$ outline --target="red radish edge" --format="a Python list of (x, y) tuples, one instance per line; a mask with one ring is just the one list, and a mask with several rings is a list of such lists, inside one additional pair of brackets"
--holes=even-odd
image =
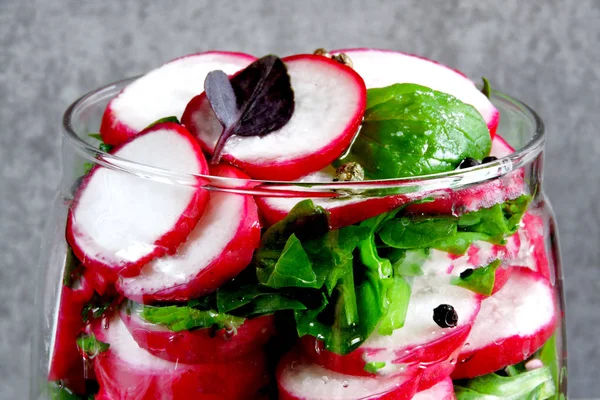
[(341, 374), (310, 363), (307, 359), (302, 357), (297, 351), (293, 350), (283, 357), (278, 366), (276, 373), (280, 400), (358, 400), (367, 399), (390, 400), (409, 400), (416, 393), (417, 385), (419, 380), (418, 369), (407, 370), (404, 374), (386, 378), (362, 377)]
[[(79, 241), (91, 241), (98, 251), (110, 251), (97, 246), (94, 240), (88, 236), (82, 237), (76, 222), (77, 209), (86, 189), (95, 175), (100, 171), (106, 170), (112, 174), (122, 174), (97, 165), (90, 172), (83, 180), (69, 210), (66, 232), (67, 240), (79, 260), (87, 267), (101, 273), (104, 280), (114, 282), (119, 274), (125, 276), (131, 276), (139, 273), (144, 264), (153, 259), (168, 253), (173, 253), (182, 242), (184, 242), (200, 218), (208, 200), (208, 192), (199, 185), (191, 196), (190, 201), (170, 230), (164, 233), (152, 243), (153, 250), (134, 260), (106, 260), (107, 255), (88, 255)], [(173, 123), (160, 123), (142, 132), (130, 140), (112, 150), (112, 154), (118, 155), (120, 151), (147, 135), (157, 131), (166, 130), (181, 136), (185, 139), (195, 155), (198, 163), (198, 169), (195, 173), (204, 174), (208, 172), (207, 164), (200, 147), (195, 140), (183, 126)], [(108, 257), (114, 257), (116, 254), (109, 254)], [(137, 199), (131, 198), (132, 203)]]
[[(516, 268), (506, 285), (499, 292), (483, 301), (480, 312), (466, 341), (453, 374), (452, 378), (471, 378), (489, 373), (522, 361), (539, 349), (550, 337), (554, 332), (558, 321), (558, 311), (554, 289), (543, 276), (527, 268)], [(527, 332), (519, 332), (525, 325)]]
[(84, 306), (91, 298), (94, 291), (84, 274), (73, 284), (79, 287), (68, 287), (60, 283), (60, 290), (57, 301), (58, 306), (55, 310), (57, 314), (53, 330), (53, 337), (51, 341), (51, 348), (48, 380), (53, 381), (61, 380), (69, 388), (75, 392), (80, 394), (85, 391), (85, 378), (83, 360), (76, 342), (77, 338), (84, 328), (84, 323), (82, 317), (82, 310)]
[[(385, 362), (387, 368), (378, 372), (384, 375), (393, 375), (398, 366), (438, 363), (447, 359), (455, 350), (460, 348), (467, 338), (478, 313), (481, 301), (481, 296), (466, 289), (450, 284), (449, 277), (416, 277), (404, 327), (396, 330), (389, 336), (380, 335), (375, 330), (359, 348), (346, 355), (340, 355), (326, 350), (321, 342), (311, 337), (303, 338), (301, 342), (304, 350), (315, 362), (330, 370), (354, 376), (368, 376), (373, 375), (365, 371), (365, 364), (376, 361)], [(433, 309), (441, 304), (450, 304), (455, 307), (459, 316), (459, 325), (453, 328), (440, 328), (433, 320)], [(424, 336), (419, 332), (430, 332), (433, 336)], [(444, 288), (448, 291), (440, 295), (440, 288)], [(431, 292), (431, 287), (437, 292)], [(456, 296), (461, 296), (459, 301)]]
[[(260, 240), (260, 228), (257, 207), (252, 196), (241, 194), (213, 191), (202, 217), (188, 238), (187, 242), (180, 246), (175, 255), (156, 259), (143, 267), (139, 275), (129, 278), (123, 278), (117, 282), (117, 289), (127, 297), (138, 302), (150, 303), (158, 301), (186, 301), (212, 292), (241, 272), (251, 261), (254, 249), (258, 247)], [(209, 168), (212, 175), (232, 178), (247, 179), (247, 175), (233, 167), (223, 164)], [(231, 236), (223, 237), (227, 233), (226, 229), (231, 224)], [(189, 274), (185, 279), (179, 277), (184, 273)], [(233, 215), (238, 208), (240, 215)]]
[[(118, 145), (130, 139), (143, 129), (153, 122), (161, 118), (173, 115), (180, 117), (187, 103), (194, 95), (203, 91), (205, 75), (212, 70), (221, 69), (228, 73), (233, 73), (243, 68), (256, 58), (245, 53), (208, 51), (209, 52), (197, 53), (188, 55), (174, 59), (140, 77), (126, 87), (113, 99), (109, 103), (104, 113), (101, 123), (100, 132), (105, 143), (113, 145)], [(140, 86), (147, 86), (145, 80), (160, 79), (161, 83), (166, 82), (164, 75), (170, 72), (176, 81), (185, 78), (186, 74), (179, 71), (170, 71), (175, 67), (180, 67), (181, 62), (194, 60), (205, 61), (206, 66), (201, 68), (203, 63), (182, 69), (188, 71), (194, 71), (197, 75), (192, 82), (188, 79), (183, 82), (172, 82), (165, 88), (153, 84), (151, 90), (144, 91), (144, 96), (154, 98), (155, 104), (167, 102), (166, 110), (156, 114), (151, 116), (139, 126), (135, 127), (118, 116), (118, 112), (114, 110), (114, 104), (122, 100), (121, 96), (132, 96), (128, 90), (134, 90), (134, 94), (139, 96)], [(178, 83), (184, 85), (183, 92), (176, 90)], [(182, 103), (179, 111), (175, 112), (177, 103)], [(239, 65), (235, 65), (233, 61), (239, 59)], [(176, 93), (177, 97), (174, 102), (172, 94)], [(182, 94), (186, 99), (181, 101)]]
[[(499, 112), (493, 105), (465, 74), (458, 70), (449, 67), (439, 62), (417, 55), (388, 50), (363, 48), (333, 50), (332, 54), (346, 53), (353, 62), (353, 68), (364, 78), (367, 88), (384, 87), (396, 83), (416, 83), (443, 92), (450, 94), (475, 107), (483, 117), (493, 138), (496, 132), (499, 121)], [(436, 77), (441, 70), (445, 76), (442, 78)], [(456, 90), (458, 85), (461, 90)]]
[(263, 345), (276, 333), (273, 314), (246, 320), (233, 334), (225, 329), (215, 331), (211, 328), (174, 332), (162, 326), (146, 322), (133, 310), (130, 315), (122, 308), (120, 315), (128, 330), (138, 345), (155, 356), (165, 360), (187, 364), (208, 363), (217, 363), (242, 358), (260, 350)]
[[(171, 398), (182, 399), (211, 398), (206, 396), (221, 396), (228, 399), (242, 399), (249, 398), (267, 383), (265, 359), (263, 354), (256, 353), (247, 358), (220, 364), (191, 364), (175, 363), (155, 357), (138, 346), (117, 314), (110, 321), (97, 321), (93, 330), (98, 339), (111, 345), (108, 350), (97, 355), (94, 360), (94, 368), (103, 396), (110, 399), (125, 398), (135, 398), (141, 400), (148, 400), (167, 395)], [(108, 330), (103, 327), (104, 323), (108, 323)]]
[[(242, 169), (252, 177), (258, 179), (279, 180), (286, 181), (299, 178), (311, 172), (324, 168), (340, 155), (350, 144), (360, 125), (366, 104), (366, 89), (362, 79), (353, 69), (322, 56), (302, 54), (283, 58), (292, 77), (292, 85), (294, 85), (294, 74), (290, 66), (297, 62), (304, 62), (319, 63), (330, 70), (334, 69), (338, 72), (338, 76), (344, 75), (347, 80), (352, 82), (357, 100), (345, 127), (336, 137), (331, 139), (327, 144), (310, 153), (294, 156), (294, 158), (281, 160), (281, 156), (265, 161), (250, 161), (236, 157), (229, 153), (232, 139), (226, 144), (222, 159)], [(206, 95), (203, 93), (190, 101), (182, 117), (183, 124), (197, 137), (205, 151), (212, 153), (214, 147), (212, 138), (207, 138), (206, 134), (198, 126), (195, 114), (204, 107), (209, 107)], [(211, 120), (204, 123), (205, 127), (213, 123), (212, 129), (219, 133), (222, 129), (211, 110), (206, 109), (205, 113), (211, 116)], [(297, 102), (291, 121), (281, 129), (284, 130), (297, 120), (293, 117), (301, 118), (303, 102)], [(263, 141), (273, 141), (277, 131), (259, 139)], [(257, 138), (247, 138), (244, 140), (253, 140)]]
[[(411, 205), (407, 208), (414, 213), (450, 214), (457, 210), (472, 211), (484, 207), (489, 207), (508, 199), (513, 199), (524, 193), (523, 170), (518, 170), (498, 179), (455, 191), (446, 190), (430, 194), (436, 198), (433, 202)], [(330, 212), (330, 223), (333, 230), (356, 223), (396, 208), (415, 199), (409, 195), (395, 195), (368, 199), (352, 198), (345, 200), (312, 199), (318, 205), (322, 206)], [(279, 221), (285, 217), (297, 202), (305, 198), (279, 198), (264, 196), (256, 196), (256, 202), (266, 224), (271, 225)], [(493, 140), (492, 155), (503, 157), (515, 152), (500, 136), (496, 135)], [(314, 173), (303, 178), (307, 182), (320, 182), (332, 176), (332, 171)], [(427, 197), (420, 192), (420, 197)]]

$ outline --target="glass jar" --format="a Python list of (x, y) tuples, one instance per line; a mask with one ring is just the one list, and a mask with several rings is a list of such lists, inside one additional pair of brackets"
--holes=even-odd
[[(475, 167), (425, 177), (363, 182), (271, 182), (246, 179), (224, 167), (218, 176), (197, 176), (142, 164), (103, 152), (90, 134), (97, 132), (106, 104), (132, 80), (124, 80), (80, 97), (65, 113), (63, 131), (63, 175), (45, 231), (40, 268), (38, 306), (40, 311), (33, 356), (31, 399), (80, 398), (100, 390), (95, 399), (211, 399), (294, 398), (319, 399), (408, 398), (433, 386), (419, 398), (452, 398), (452, 386), (460, 399), (472, 391), (514, 398), (539, 390), (542, 398), (566, 395), (566, 367), (563, 284), (555, 220), (542, 188), (544, 134), (542, 121), (527, 105), (497, 92), (491, 98), (501, 117), (493, 152), (499, 158)], [(113, 191), (115, 182), (126, 183), (116, 196), (127, 195), (140, 206), (123, 213), (124, 221), (143, 238), (148, 220), (162, 219), (163, 207), (136, 221), (148, 209), (147, 197), (165, 192), (185, 197), (200, 193), (208, 205), (185, 243), (177, 248), (162, 248), (154, 242), (124, 244), (114, 255), (126, 260), (132, 250), (147, 252), (146, 265), (110, 275), (95, 262), (96, 254), (89, 254), (77, 240), (68, 225), (89, 170), (105, 173), (104, 190)], [(113, 220), (97, 206), (95, 215), (80, 217)]]

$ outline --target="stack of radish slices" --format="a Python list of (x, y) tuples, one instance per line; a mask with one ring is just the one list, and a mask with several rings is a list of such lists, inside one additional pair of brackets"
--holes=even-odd
[[(455, 97), (478, 111), (489, 131), (492, 157), (501, 158), (514, 151), (496, 132), (500, 115), (485, 95), (461, 73), (426, 59), (401, 53), (364, 49), (352, 49), (325, 53), (256, 58), (242, 53), (208, 52), (177, 58), (131, 83), (108, 104), (100, 128), (101, 138), (115, 157), (197, 178), (178, 184), (97, 165), (83, 177), (69, 210), (66, 237), (75, 258), (61, 285), (48, 377), (78, 394), (90, 394), (90, 380), (98, 383), (96, 399), (256, 399), (269, 398), (313, 400), (364, 399), (455, 399), (453, 380), (485, 375), (523, 361), (539, 350), (554, 332), (558, 313), (545, 246), (543, 219), (532, 211), (526, 212), (512, 235), (499, 242), (475, 240), (462, 255), (431, 248), (420, 262), (420, 274), (408, 277), (411, 293), (403, 325), (387, 335), (376, 329), (352, 351), (342, 355), (327, 348), (322, 337), (305, 336), (295, 339), (293, 310), (306, 309), (306, 304), (287, 297), (288, 304), (270, 312), (258, 306), (237, 316), (234, 306), (225, 313), (231, 321), (220, 323), (220, 290), (246, 274), (254, 276), (256, 250), (266, 245), (265, 229), (282, 222), (301, 199), (257, 196), (229, 191), (207, 190), (204, 175), (241, 180), (331, 182), (340, 177), (334, 166), (356, 138), (368, 105), (368, 90), (405, 82), (418, 84)], [(433, 202), (415, 203), (411, 196), (396, 194), (375, 198), (313, 199), (315, 207), (327, 214), (329, 230), (356, 228), (365, 220), (407, 206), (402, 212), (427, 215), (447, 215), (477, 211), (527, 195), (523, 171), (516, 171), (496, 180), (458, 191), (432, 191)], [(502, 265), (495, 270), (493, 286), (486, 295), (455, 284), (456, 280), (497, 260)], [(275, 296), (284, 285), (262, 282), (251, 297), (234, 299), (245, 306), (259, 295)], [(148, 310), (161, 312), (159, 321), (148, 318)], [(310, 219), (299, 223), (314, 235)], [(184, 308), (187, 315), (183, 324), (176, 314)], [(293, 251), (287, 243), (282, 253)]]

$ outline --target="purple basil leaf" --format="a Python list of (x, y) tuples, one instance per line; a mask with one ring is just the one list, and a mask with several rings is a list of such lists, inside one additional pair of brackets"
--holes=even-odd
[[(245, 136), (263, 136), (281, 128), (288, 122), (294, 112), (294, 95), (287, 69), (282, 60), (275, 56), (269, 55), (254, 62), (234, 76), (229, 82), (235, 94), (237, 108), (234, 120), (229, 119), (231, 103), (224, 107), (223, 97), (222, 93), (226, 93), (228, 89), (221, 89), (226, 86), (221, 77), (210, 79), (209, 86), (214, 85), (210, 91), (205, 87), (206, 93), (212, 108), (224, 127), (223, 131), (215, 147), (211, 163), (215, 164), (219, 162), (223, 148), (227, 139), (232, 135)], [(232, 121), (229, 125), (226, 121)]]
[(235, 123), (238, 112), (235, 93), (228, 76), (222, 70), (216, 70), (210, 72), (206, 77), (204, 84), (204, 88), (208, 99), (215, 114), (223, 126), (226, 128)]

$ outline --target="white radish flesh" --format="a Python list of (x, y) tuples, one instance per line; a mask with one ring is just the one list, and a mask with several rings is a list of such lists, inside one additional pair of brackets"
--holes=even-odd
[[(154, 258), (175, 250), (188, 236), (203, 213), (208, 195), (198, 182), (197, 187), (163, 183), (97, 165), (85, 178), (76, 195), (69, 214), (67, 230), (67, 238), (75, 254), (87, 267), (101, 269), (113, 275), (118, 273), (136, 275), (145, 263)], [(204, 174), (208, 171), (206, 162), (200, 148), (188, 132), (182, 126), (172, 123), (166, 123), (155, 126), (114, 150), (114, 155), (136, 162), (172, 171), (193, 174)]]
[(133, 136), (158, 119), (170, 116), (175, 116), (180, 118), (188, 102), (196, 95), (203, 92), (206, 75), (213, 70), (221, 70), (228, 74), (232, 74), (245, 67), (256, 59), (248, 54), (228, 52), (207, 52), (185, 56), (171, 61), (149, 72), (130, 84), (109, 103), (105, 112), (100, 130), (104, 142), (114, 145), (121, 143)]

